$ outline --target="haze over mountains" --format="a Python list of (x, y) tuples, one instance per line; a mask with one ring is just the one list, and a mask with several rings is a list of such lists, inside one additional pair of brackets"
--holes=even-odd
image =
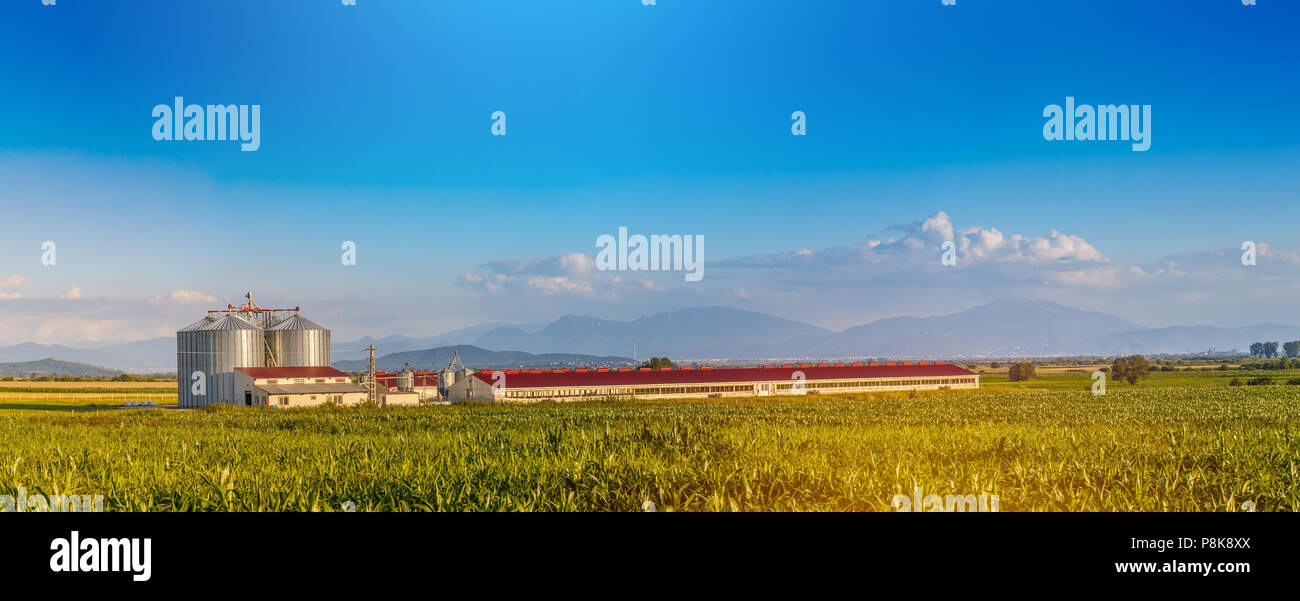
[[(519, 351), (493, 351), (470, 345), (456, 345), (423, 350), (399, 352), (376, 357), (376, 370), (400, 370), (406, 365), (419, 369), (441, 369), (447, 365), (454, 353), (458, 352), (464, 365), (485, 369), (495, 368), (565, 366), (622, 366), (631, 364), (632, 358), (612, 356), (600, 357), (589, 355), (566, 353), (533, 354)], [(332, 365), (338, 369), (355, 371), (366, 369), (367, 360), (335, 360)]]
[(532, 332), (542, 328), (546, 324), (530, 324), (520, 325), (501, 322), (494, 322), (466, 327), (430, 337), (411, 337), (400, 335), (394, 335), (376, 339), (368, 336), (353, 342), (333, 343), (332, 356), (337, 364), (340, 360), (359, 359), (366, 359), (369, 351), (363, 350), (374, 344), (378, 353), (385, 354), (417, 350), (425, 350), (462, 344), (476, 340), (487, 332), (501, 328), (517, 329), (524, 332)]
[(112, 376), (121, 372), (92, 365), (49, 358), (39, 359), (39, 360), (16, 362), (8, 362), (0, 363), (0, 377), (36, 376), (61, 375), (79, 377), (91, 377)]
[[(335, 364), (358, 369), (366, 353), (360, 349), (375, 344), (381, 369), (399, 368), (407, 362), (418, 367), (446, 361), (459, 344), (466, 363), (484, 362), (483, 367), (572, 362), (611, 362), (633, 357), (667, 356), (676, 359), (733, 359), (875, 357), (960, 358), (1093, 354), (1202, 352), (1212, 348), (1221, 351), (1247, 349), (1252, 342), (1300, 340), (1300, 326), (1264, 324), (1243, 327), (1185, 326), (1146, 328), (1119, 317), (1036, 300), (1004, 299), (946, 316), (885, 318), (838, 332), (761, 313), (725, 307), (694, 307), (623, 321), (568, 314), (548, 324), (480, 324), (430, 337), (392, 336), (333, 342)], [(175, 339), (165, 337), (108, 346), (91, 349), (26, 343), (0, 348), (0, 363), (54, 358), (133, 372), (166, 372), (175, 370)]]
[(460, 337), (445, 335), (440, 340), (484, 348), (535, 353), (576, 353), (600, 356), (666, 356), (683, 359), (727, 359), (873, 357), (1003, 357), (1069, 354), (1176, 353), (1245, 349), (1254, 341), (1300, 339), (1300, 327), (1270, 324), (1233, 328), (1207, 326), (1148, 328), (1109, 314), (1076, 309), (1051, 302), (1020, 299), (1003, 299), (953, 314), (921, 318), (903, 317), (884, 319), (836, 332), (812, 325), (755, 312), (725, 307), (688, 308), (627, 321), (568, 315), (542, 327), (500, 326)]
[(176, 371), (176, 339), (172, 337), (161, 337), (128, 343), (107, 345), (96, 348), (77, 348), (68, 346), (40, 344), (30, 342), (0, 347), (0, 362), (24, 362), (50, 358), (137, 373), (159, 372), (163, 373)]

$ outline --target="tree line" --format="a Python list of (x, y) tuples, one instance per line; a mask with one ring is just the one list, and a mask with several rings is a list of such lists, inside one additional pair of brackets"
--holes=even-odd
[[(1151, 369), (1151, 364), (1143, 355), (1133, 355), (1116, 358), (1109, 368), (1103, 367), (1101, 372), (1108, 372), (1115, 381), (1126, 381), (1130, 384), (1136, 384), (1139, 380), (1147, 378)], [(1008, 379), (1012, 381), (1027, 381), (1036, 375), (1035, 366), (1029, 362), (1020, 362), (1009, 365)], [(997, 367), (996, 361), (992, 366)]]
[[(1267, 342), (1255, 342), (1250, 345), (1250, 353), (1251, 357), (1265, 358), (1274, 358), (1278, 356), (1279, 343), (1275, 341)], [(1292, 341), (1281, 344), (1282, 351), (1287, 357), (1294, 358), (1300, 357), (1300, 341)]]

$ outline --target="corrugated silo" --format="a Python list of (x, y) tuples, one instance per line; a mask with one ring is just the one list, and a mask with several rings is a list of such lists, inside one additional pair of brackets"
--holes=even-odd
[(233, 314), (228, 314), (192, 332), (196, 339), (196, 345), (207, 359), (201, 365), (205, 368), (207, 389), (206, 398), (193, 398), (195, 405), (204, 405), (214, 403), (242, 403), (243, 399), (234, 399), (234, 367), (265, 367), (265, 337), (262, 329)]
[(399, 391), (408, 392), (414, 390), (415, 370), (408, 365), (404, 369), (399, 372), (397, 376), (397, 388)]
[(270, 326), (266, 331), (267, 356), (266, 364), (283, 367), (288, 366), (331, 366), (331, 331), (300, 315), (295, 315)]
[(191, 380), (192, 374), (197, 371), (206, 372), (206, 354), (202, 353), (198, 347), (198, 338), (196, 331), (216, 321), (215, 317), (209, 315), (177, 331), (177, 364), (178, 402), (180, 406), (195, 406), (202, 403), (197, 403), (192, 395)]
[(446, 368), (440, 373), (437, 380), (439, 393), (443, 398), (446, 398), (450, 389), (456, 383), (456, 372), (450, 368)]

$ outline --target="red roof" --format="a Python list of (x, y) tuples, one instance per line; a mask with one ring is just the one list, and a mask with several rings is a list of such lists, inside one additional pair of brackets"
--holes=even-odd
[(329, 366), (303, 366), (299, 367), (239, 367), (235, 369), (255, 379), (266, 378), (310, 378), (333, 377), (351, 377), (346, 373)]
[[(937, 362), (933, 364), (832, 366), (820, 367), (766, 366), (759, 368), (720, 368), (696, 370), (592, 372), (580, 373), (566, 370), (562, 374), (543, 370), (506, 371), (505, 387), (510, 388), (528, 388), (574, 386), (604, 386), (764, 381), (791, 381), (796, 372), (803, 372), (805, 380), (812, 380), (968, 376), (977, 374), (955, 365)], [(473, 373), (474, 377), (490, 384), (495, 370), (484, 370)]]
[[(437, 387), (437, 374), (427, 371), (417, 371), (414, 375), (414, 387)], [(393, 372), (375, 371), (376, 383), (382, 386), (391, 387), (396, 387), (399, 372)]]

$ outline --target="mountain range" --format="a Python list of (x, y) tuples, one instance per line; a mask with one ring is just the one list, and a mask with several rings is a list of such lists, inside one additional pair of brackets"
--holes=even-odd
[(56, 358), (66, 361), (106, 367), (115, 370), (139, 373), (164, 373), (176, 371), (176, 339), (172, 337), (160, 337), (121, 344), (104, 345), (98, 348), (75, 348), (70, 346), (41, 344), (28, 342), (0, 348), (0, 362), (16, 362), (33, 361), (45, 358)]
[[(568, 314), (548, 324), (484, 323), (429, 337), (391, 336), (333, 343), (335, 364), (358, 369), (367, 354), (361, 349), (375, 345), (381, 369), (399, 368), (406, 363), (423, 368), (444, 366), (452, 351), (462, 349), (463, 361), (485, 367), (529, 365), (614, 363), (632, 357), (667, 356), (676, 359), (736, 359), (870, 357), (960, 358), (1139, 353), (1149, 354), (1244, 350), (1253, 342), (1300, 340), (1300, 326), (1265, 324), (1240, 327), (1190, 326), (1146, 328), (1117, 316), (1037, 300), (1003, 299), (944, 316), (887, 318), (838, 331), (752, 311), (723, 307), (692, 307), (626, 321)], [(0, 362), (31, 361), (50, 357), (130, 372), (166, 372), (175, 370), (175, 340), (171, 336), (89, 348), (25, 343), (0, 348)]]
[(580, 353), (599, 356), (666, 356), (685, 359), (725, 359), (871, 357), (1003, 357), (1086, 354), (1110, 355), (1121, 353), (1180, 353), (1245, 349), (1254, 341), (1300, 339), (1300, 327), (1268, 324), (1231, 328), (1207, 326), (1148, 328), (1108, 313), (1082, 310), (1050, 302), (1025, 299), (1002, 299), (952, 314), (920, 318), (907, 316), (883, 319), (838, 331), (751, 311), (722, 307), (686, 308), (624, 322), (589, 316), (566, 315), (545, 326), (525, 328), (507, 325), (440, 336), (440, 342), (471, 345), (485, 349), (505, 349), (534, 353)]
[[(401, 370), (406, 364), (416, 369), (440, 370), (447, 366), (454, 353), (459, 353), (461, 361), (468, 366), (482, 369), (525, 367), (534, 368), (579, 366), (584, 367), (629, 366), (634, 362), (630, 357), (607, 356), (603, 357), (568, 353), (533, 354), (519, 351), (493, 351), (470, 345), (457, 345), (430, 349), (398, 352), (376, 357), (376, 370)], [(342, 370), (363, 370), (369, 360), (335, 360), (332, 366)]]
[(51, 358), (46, 358), (32, 361), (12, 362), (0, 363), (0, 377), (15, 376), (30, 376), (34, 374), (38, 376), (53, 375), (84, 376), (112, 376), (121, 372), (90, 365)]
[(503, 328), (516, 329), (526, 333), (540, 330), (546, 324), (525, 324), (521, 325), (499, 322), (495, 322), (466, 327), (444, 333), (436, 336), (419, 338), (400, 335), (393, 335), (381, 338), (364, 337), (356, 341), (331, 344), (333, 348), (332, 356), (335, 361), (354, 359), (367, 359), (367, 348), (373, 344), (378, 352), (391, 353), (465, 344), (478, 339), (484, 334), (490, 331)]

